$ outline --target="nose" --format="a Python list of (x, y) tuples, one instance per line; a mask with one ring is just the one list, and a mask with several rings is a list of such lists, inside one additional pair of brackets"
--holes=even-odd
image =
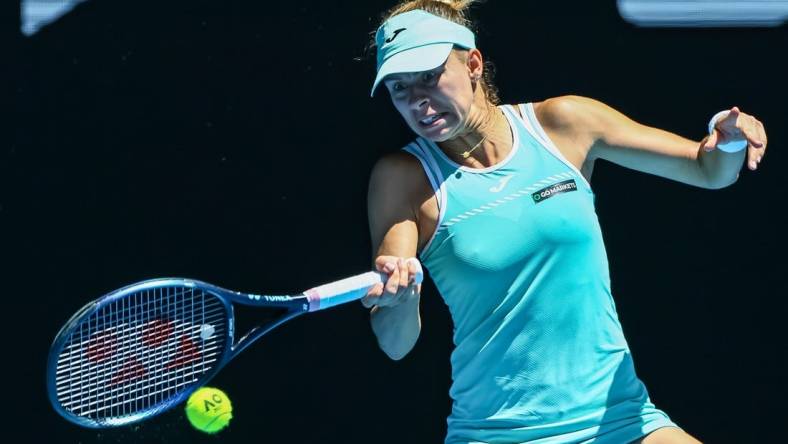
[(430, 103), (428, 97), (420, 94), (414, 94), (411, 100), (411, 108), (415, 111), (419, 111), (428, 107), (429, 103)]

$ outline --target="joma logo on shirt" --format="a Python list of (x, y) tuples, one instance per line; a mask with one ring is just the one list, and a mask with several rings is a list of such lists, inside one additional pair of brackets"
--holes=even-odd
[(490, 187), (489, 190), (490, 192), (497, 193), (503, 190), (504, 188), (512, 178), (514, 176), (510, 175), (502, 178), (497, 186)]
[(566, 181), (560, 182), (533, 193), (532, 197), (535, 203), (539, 203), (557, 194), (574, 191), (577, 191), (577, 186), (574, 178)]

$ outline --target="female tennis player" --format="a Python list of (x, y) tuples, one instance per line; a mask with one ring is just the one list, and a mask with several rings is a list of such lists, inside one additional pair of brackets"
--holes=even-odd
[(762, 123), (735, 107), (718, 113), (709, 123), (709, 135), (699, 142), (637, 123), (595, 99), (574, 96), (553, 98), (536, 103), (501, 106), (465, 14), (469, 1), (418, 0), (401, 3), (388, 12), (376, 34), (377, 72), (372, 91), (386, 88), (396, 109), (418, 138), (401, 150), (381, 158), (372, 171), (369, 188), (369, 221), (377, 269), (389, 273), (389, 281), (371, 290), (361, 302), (371, 310), (371, 325), (381, 347), (392, 359), (400, 359), (412, 349), (420, 331), (420, 288), (409, 281), (419, 263), (405, 259), (418, 255), (450, 310), (454, 325), (450, 397), (453, 401), (445, 443), (698, 443), (650, 401), (646, 387), (637, 377), (611, 293), (607, 259), (589, 183), (595, 159), (601, 158), (633, 169), (713, 190), (735, 183), (744, 159), (754, 171), (764, 155), (767, 139)]

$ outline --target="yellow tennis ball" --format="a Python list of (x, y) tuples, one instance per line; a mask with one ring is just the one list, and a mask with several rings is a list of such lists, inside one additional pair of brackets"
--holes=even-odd
[(230, 400), (224, 392), (216, 388), (208, 387), (202, 387), (194, 392), (188, 399), (185, 409), (186, 415), (190, 423), (198, 430), (208, 433), (214, 433), (218, 432), (227, 426), (232, 418), (232, 406)]

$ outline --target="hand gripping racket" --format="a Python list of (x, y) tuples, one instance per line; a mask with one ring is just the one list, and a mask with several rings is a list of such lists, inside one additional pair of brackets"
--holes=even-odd
[[(176, 278), (154, 279), (133, 284), (110, 293), (84, 306), (64, 325), (53, 342), (48, 358), (47, 379), (49, 397), (55, 409), (69, 421), (90, 428), (106, 428), (134, 423), (163, 412), (181, 402), (199, 387), (207, 383), (225, 365), (253, 342), (279, 325), (297, 316), (359, 299), (374, 285), (387, 279), (386, 274), (368, 272), (307, 290), (303, 294), (278, 296), (250, 294), (232, 291), (195, 280)], [(235, 342), (233, 304), (281, 309), (278, 316), (255, 327)], [(413, 280), (419, 284), (424, 276), (416, 260), (418, 272)]]

